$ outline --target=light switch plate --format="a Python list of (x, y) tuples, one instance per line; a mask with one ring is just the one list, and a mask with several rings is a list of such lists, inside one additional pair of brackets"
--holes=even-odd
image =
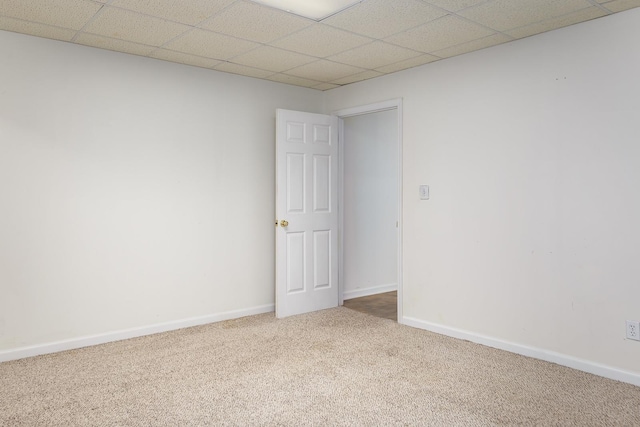
[(419, 189), (420, 199), (423, 200), (429, 200), (429, 186), (427, 185), (420, 185)]

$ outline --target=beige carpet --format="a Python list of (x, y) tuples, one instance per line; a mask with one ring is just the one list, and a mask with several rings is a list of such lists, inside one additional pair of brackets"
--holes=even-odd
[(272, 313), (88, 348), (0, 364), (0, 426), (135, 426), (274, 425), (295, 426), (355, 425), (450, 426), (517, 425), (640, 426), (640, 388), (551, 364), (412, 328), (344, 308), (338, 308), (276, 321)]

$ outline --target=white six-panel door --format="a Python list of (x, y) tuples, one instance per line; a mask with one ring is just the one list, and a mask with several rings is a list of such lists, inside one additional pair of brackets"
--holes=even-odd
[(294, 111), (278, 109), (276, 131), (276, 216), (278, 223), (276, 227), (276, 316), (279, 318), (338, 306), (338, 253), (337, 174), (338, 170), (337, 117)]

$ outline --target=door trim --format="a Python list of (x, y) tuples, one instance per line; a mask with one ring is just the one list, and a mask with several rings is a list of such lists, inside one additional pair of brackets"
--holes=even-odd
[(397, 113), (398, 136), (397, 140), (398, 168), (398, 189), (397, 212), (398, 223), (397, 238), (397, 303), (398, 323), (404, 324), (403, 309), (403, 248), (402, 244), (403, 238), (403, 176), (402, 167), (403, 163), (402, 150), (403, 142), (402, 137), (403, 133), (402, 128), (403, 121), (402, 98), (398, 98), (371, 104), (338, 110), (330, 114), (339, 118), (338, 131), (338, 228), (339, 233), (338, 242), (338, 281), (339, 303), (341, 307), (344, 303), (344, 263), (343, 252), (344, 236), (342, 231), (344, 227), (344, 196), (343, 192), (344, 174), (344, 118), (396, 109)]

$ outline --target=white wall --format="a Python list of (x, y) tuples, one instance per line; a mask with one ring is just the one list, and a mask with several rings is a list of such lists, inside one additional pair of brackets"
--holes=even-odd
[(395, 289), (397, 285), (397, 214), (398, 188), (397, 169), (398, 130), (396, 109), (344, 118), (344, 207), (344, 227), (343, 256), (344, 260), (343, 287), (345, 299), (378, 293)]
[(322, 108), (322, 92), (149, 59), (0, 31), (1, 64), (0, 69), (0, 351), (175, 321), (236, 311), (230, 315), (272, 309), (274, 298), (274, 156), (275, 108), (285, 108), (319, 112)]
[[(404, 285), (404, 320), (418, 326), (471, 337), (542, 356), (555, 355), (576, 366), (585, 361), (596, 371), (599, 365), (624, 371), (640, 383), (640, 342), (625, 340), (625, 319), (640, 319), (640, 200), (638, 189), (640, 179), (640, 52), (640, 9), (615, 15), (326, 92), (326, 112), (396, 98), (403, 97)], [(418, 185), (431, 185), (431, 201), (419, 201)]]

